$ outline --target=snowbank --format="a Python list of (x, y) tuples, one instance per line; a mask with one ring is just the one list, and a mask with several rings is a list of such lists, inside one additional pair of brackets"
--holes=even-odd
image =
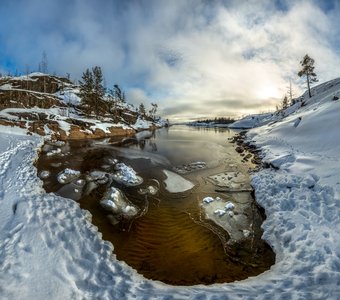
[(247, 129), (256, 127), (264, 125), (268, 123), (273, 120), (272, 119), (274, 115), (273, 113), (266, 113), (264, 114), (250, 115), (227, 126), (230, 128), (235, 129)]

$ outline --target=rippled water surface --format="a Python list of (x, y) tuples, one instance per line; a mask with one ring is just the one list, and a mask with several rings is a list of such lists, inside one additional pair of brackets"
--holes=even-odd
[[(217, 282), (229, 282), (257, 275), (268, 269), (274, 262), (275, 256), (270, 247), (260, 238), (262, 234), (260, 226), (263, 220), (264, 214), (253, 201), (250, 192), (228, 193), (209, 180), (209, 176), (223, 172), (236, 171), (245, 174), (253, 167), (250, 163), (241, 162), (242, 157), (234, 151), (235, 146), (229, 142), (228, 138), (233, 136), (234, 132), (222, 129), (206, 129), (182, 126), (174, 126), (169, 129), (162, 129), (152, 133), (141, 133), (132, 138), (89, 141), (79, 141), (69, 142), (62, 146), (48, 143), (43, 148), (37, 164), (38, 172), (49, 171), (50, 175), (44, 177), (44, 187), (47, 192), (55, 192), (65, 197), (72, 198), (80, 203), (81, 207), (90, 211), (93, 216), (93, 222), (103, 234), (103, 238), (112, 242), (118, 259), (124, 261), (147, 278), (158, 280), (175, 285), (210, 284)], [(244, 239), (233, 241), (227, 231), (208, 218), (203, 209), (203, 197), (221, 197), (223, 201), (230, 201), (242, 208), (242, 216), (247, 219), (247, 232), (251, 232), (250, 236), (245, 235)], [(108, 212), (100, 206), (100, 202), (109, 184), (122, 190), (128, 199), (140, 209), (136, 218), (121, 218), (119, 223), (113, 225)], [(110, 179), (108, 183), (96, 184), (86, 181), (88, 174), (93, 171), (110, 172), (108, 168), (113, 158), (132, 167), (144, 180), (142, 185), (129, 187)], [(191, 191), (178, 193), (170, 193), (163, 182), (166, 178), (163, 169), (178, 173), (196, 185)], [(66, 168), (77, 170), (81, 172), (80, 178), (87, 183), (79, 189), (74, 183), (60, 184), (57, 179), (57, 174)], [(155, 184), (160, 187), (157, 195), (140, 195), (139, 190)], [(187, 168), (190, 163), (202, 162), (201, 168)], [(51, 151), (61, 148), (61, 152), (51, 155)], [(240, 216), (236, 209), (233, 221)]]

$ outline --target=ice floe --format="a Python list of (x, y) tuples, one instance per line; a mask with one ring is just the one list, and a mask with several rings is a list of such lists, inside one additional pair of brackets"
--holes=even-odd
[(163, 172), (167, 177), (168, 178), (164, 180), (165, 188), (168, 192), (172, 193), (176, 193), (183, 192), (190, 190), (195, 186), (193, 183), (179, 175), (173, 172), (167, 170), (163, 170)]

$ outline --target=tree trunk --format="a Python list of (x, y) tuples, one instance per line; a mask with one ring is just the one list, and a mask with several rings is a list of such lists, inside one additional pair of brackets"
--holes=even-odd
[(309, 96), (310, 99), (312, 97), (310, 87), (309, 75), (307, 72), (307, 84)]

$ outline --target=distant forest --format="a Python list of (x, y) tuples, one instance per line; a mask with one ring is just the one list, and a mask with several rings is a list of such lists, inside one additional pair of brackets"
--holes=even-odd
[(217, 117), (213, 119), (208, 119), (193, 121), (196, 123), (206, 123), (223, 124), (230, 124), (236, 121), (233, 119), (229, 117), (221, 117), (217, 118)]

